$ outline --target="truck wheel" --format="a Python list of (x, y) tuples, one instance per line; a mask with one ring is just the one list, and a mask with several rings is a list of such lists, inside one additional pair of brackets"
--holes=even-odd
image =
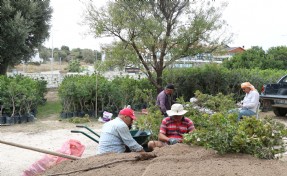
[(272, 101), (270, 100), (262, 100), (261, 105), (262, 103), (262, 109), (261, 110), (262, 112), (266, 112), (272, 110)]
[(287, 113), (287, 109), (283, 108), (273, 108), (273, 111), (276, 116), (285, 116)]

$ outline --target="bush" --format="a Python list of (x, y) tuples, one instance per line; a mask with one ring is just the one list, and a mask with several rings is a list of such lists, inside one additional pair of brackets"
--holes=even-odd
[(221, 65), (215, 64), (206, 64), (199, 67), (186, 68), (186, 69), (181, 68), (170, 70), (165, 70), (163, 77), (165, 83), (170, 82), (175, 83), (176, 89), (176, 94), (179, 98), (181, 96), (185, 98), (185, 101), (189, 101), (189, 98), (196, 96), (194, 94), (196, 90), (198, 90), (205, 94), (214, 95), (221, 93), (224, 95), (234, 94), (234, 99), (238, 101), (244, 96), (244, 92), (240, 91), (240, 84), (247, 81), (251, 82), (255, 87), (256, 89), (260, 91), (263, 84), (275, 82), (280, 78), (286, 74), (286, 70), (277, 70), (273, 69), (261, 70), (256, 68), (254, 69), (237, 69), (229, 70)]
[(34, 80), (28, 77), (18, 75), (14, 77), (12, 77), (0, 76), (0, 105), (4, 106), (3, 112), (4, 112), (9, 116), (29, 114), (33, 111), (37, 111), (37, 106), (41, 104), (43, 104), (44, 95), (47, 91), (46, 86), (47, 82), (43, 80)]
[(71, 72), (80, 72), (81, 70), (80, 64), (79, 60), (72, 60), (69, 62), (68, 71)]
[[(271, 119), (265, 119), (259, 120), (254, 117), (246, 117), (238, 123), (236, 120), (237, 116), (234, 114), (226, 114), (216, 113), (216, 114), (209, 116), (204, 115), (194, 120), (195, 125), (197, 130), (190, 134), (184, 134), (184, 143), (191, 144), (199, 145), (216, 150), (219, 154), (232, 153), (243, 153), (250, 154), (259, 158), (268, 159), (273, 159), (276, 154), (281, 153), (285, 151), (284, 144), (282, 138), (286, 136), (286, 129), (284, 125), (275, 121)], [(204, 125), (198, 127), (196, 125)], [(195, 122), (198, 121), (199, 123)]]
[(206, 94), (204, 94), (198, 90), (195, 92), (195, 96), (197, 100), (196, 104), (199, 106), (204, 107), (216, 112), (220, 112), (227, 111), (231, 109), (235, 108), (235, 102), (233, 98), (233, 94), (225, 95), (221, 94), (223, 93), (218, 93), (218, 94), (214, 96)]
[(158, 135), (161, 123), (163, 119), (163, 116), (160, 111), (158, 107), (156, 106), (152, 106), (148, 108), (148, 113), (149, 114), (138, 117), (137, 121), (135, 121), (135, 124), (138, 129), (146, 129), (151, 131), (151, 140), (157, 140)]

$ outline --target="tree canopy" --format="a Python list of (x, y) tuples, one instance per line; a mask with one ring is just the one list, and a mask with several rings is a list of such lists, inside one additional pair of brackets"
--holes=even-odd
[(39, 47), (45, 40), (49, 35), (50, 22), (52, 11), (50, 4), (50, 0), (19, 0), (15, 1), (9, 0), (1, 0), (0, 9), (0, 51), (0, 74), (5, 75), (7, 71), (8, 66), (13, 66), (20, 63), (22, 61), (28, 61), (35, 53), (35, 49)]
[(261, 48), (263, 47), (256, 46), (254, 46), (247, 50), (245, 52), (234, 55), (232, 58), (223, 62), (223, 66), (230, 69), (244, 68), (249, 69), (255, 68), (264, 69), (286, 69), (287, 67), (287, 61), (286, 63), (287, 57), (287, 48), (286, 46), (282, 46), (272, 47), (265, 51)]
[(163, 70), (167, 68), (177, 60), (189, 56), (193, 56), (199, 53), (209, 53), (221, 46), (228, 43), (232, 36), (227, 30), (227, 24), (222, 18), (222, 12), (227, 4), (225, 3), (216, 6), (214, 2), (201, 0), (199, 1), (179, 0), (175, 1), (159, 0), (155, 1), (144, 1), (132, 0), (128, 1), (120, 0), (119, 1), (109, 2), (103, 7), (98, 10), (92, 2), (87, 5), (87, 13), (85, 19), (95, 37), (105, 37), (107, 36), (116, 38), (115, 42), (105, 47), (106, 53), (106, 59), (123, 67), (131, 65), (140, 67), (147, 76), (151, 83), (159, 90), (162, 88), (163, 80)]

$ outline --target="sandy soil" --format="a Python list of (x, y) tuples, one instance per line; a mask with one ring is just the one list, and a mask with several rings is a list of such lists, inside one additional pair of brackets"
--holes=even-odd
[[(102, 176), (133, 176), (137, 175), (142, 176), (152, 176), (150, 175), (165, 176), (194, 175), (207, 176), (222, 175), (230, 176), (234, 175), (239, 176), (275, 176), (273, 175), (282, 176), (287, 174), (287, 163), (276, 160), (261, 160), (248, 155), (228, 155), (220, 156), (211, 150), (206, 150), (201, 147), (192, 147), (182, 144), (177, 144), (175, 145), (157, 149), (154, 152), (157, 157), (149, 160), (139, 161), (124, 161), (128, 158), (131, 159), (135, 157), (135, 153), (123, 154), (111, 154), (95, 156), (79, 160), (71, 161), (66, 161), (48, 170), (44, 175), (55, 175), (84, 176), (93, 176), (97, 175)], [(106, 163), (111, 163), (106, 166), (95, 169), (91, 169)], [(114, 164), (110, 162), (122, 160)], [(87, 170), (85, 171), (78, 171), (80, 170)]]
[[(86, 148), (82, 156), (83, 158), (85, 157), (92, 156), (96, 154), (97, 143), (88, 138), (82, 134), (76, 133), (71, 133), (70, 130), (80, 130), (86, 132), (94, 137), (91, 133), (84, 129), (78, 128), (74, 124), (62, 122), (55, 120), (36, 120), (36, 122), (24, 124), (19, 124), (11, 126), (0, 126), (0, 134), (1, 140), (15, 143), (27, 146), (30, 146), (51, 151), (55, 151), (61, 148), (64, 143), (70, 139), (75, 139), (81, 142)], [(15, 147), (8, 145), (0, 144), (0, 176), (12, 176), (21, 175), (22, 171), (29, 168), (29, 166), (41, 158), (46, 154)], [(96, 132), (99, 133), (101, 128), (101, 124), (96, 123), (88, 124), (88, 126)], [(52, 117), (48, 118), (51, 119)]]

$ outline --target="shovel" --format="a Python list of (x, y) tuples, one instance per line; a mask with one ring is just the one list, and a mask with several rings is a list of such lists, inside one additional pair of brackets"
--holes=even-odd
[(16, 147), (22, 148), (30, 150), (35, 151), (42, 153), (44, 153), (52, 155), (61, 157), (74, 160), (82, 159), (79, 157), (73, 156), (60, 153), (46, 150), (33, 147), (23, 145), (14, 143), (1, 140), (0, 139), (0, 143), (13, 146)]

